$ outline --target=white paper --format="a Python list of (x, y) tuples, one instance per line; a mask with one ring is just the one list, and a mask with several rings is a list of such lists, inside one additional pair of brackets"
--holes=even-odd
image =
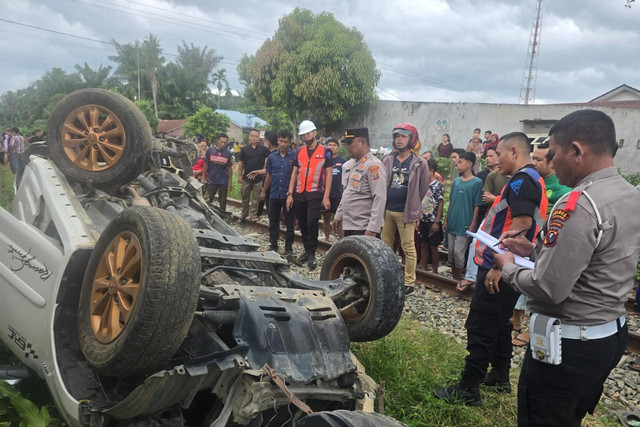
[[(498, 243), (498, 239), (487, 233), (481, 230), (479, 230), (475, 233), (466, 230), (466, 234), (476, 239), (487, 246), (488, 248), (497, 253), (502, 254), (510, 251), (499, 248), (497, 244)], [(535, 264), (527, 258), (520, 256), (516, 254), (513, 254), (515, 259), (515, 264), (521, 267), (529, 269), (533, 269)]]

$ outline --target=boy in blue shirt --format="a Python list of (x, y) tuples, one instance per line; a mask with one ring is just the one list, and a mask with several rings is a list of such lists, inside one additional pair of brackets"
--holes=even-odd
[(454, 179), (451, 187), (449, 208), (443, 226), (444, 230), (448, 233), (448, 252), (454, 280), (461, 280), (465, 265), (465, 254), (470, 242), (470, 237), (465, 234), (467, 230), (475, 232), (479, 224), (479, 208), (483, 205), (482, 196), (483, 181), (473, 175), (472, 169), (476, 161), (476, 155), (471, 152), (466, 152), (459, 155), (459, 162), (457, 166), (460, 176)]

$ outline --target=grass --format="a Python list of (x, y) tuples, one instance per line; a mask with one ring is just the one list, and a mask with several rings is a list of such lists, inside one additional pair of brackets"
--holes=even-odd
[(378, 382), (385, 381), (384, 401), (385, 405), (385, 413), (411, 426), (452, 426), (465, 425), (488, 426), (512, 426), (516, 424), (516, 400), (515, 393), (505, 396), (482, 390), (484, 405), (478, 408), (471, 408), (461, 405), (450, 405), (434, 397), (433, 392), (435, 388), (449, 385), (457, 381), (464, 362), (466, 352), (462, 344), (436, 330), (423, 328), (417, 321), (403, 318), (393, 332), (382, 340), (368, 343), (352, 343), (352, 349), (364, 366), (368, 375)]
[[(366, 369), (367, 374), (377, 382), (385, 381), (384, 401), (385, 413), (411, 426), (481, 426), (504, 427), (517, 425), (517, 385), (518, 369), (511, 369), (511, 381), (513, 392), (509, 395), (498, 394), (481, 385), (481, 394), (484, 402), (481, 407), (468, 407), (461, 404), (451, 405), (433, 397), (434, 388), (446, 386), (457, 382), (467, 353), (462, 344), (434, 329), (426, 329), (417, 321), (403, 317), (398, 325), (390, 335), (378, 341), (366, 343), (351, 343), (352, 350)], [(598, 427), (619, 425), (618, 420), (600, 403), (593, 417), (589, 415), (582, 422), (583, 426)]]
[(0, 207), (10, 211), (11, 200), (13, 199), (14, 193), (13, 184), (14, 180), (14, 176), (10, 169), (8, 165), (0, 165)]

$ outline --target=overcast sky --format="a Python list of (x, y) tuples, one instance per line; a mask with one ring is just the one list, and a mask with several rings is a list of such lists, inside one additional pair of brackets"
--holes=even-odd
[[(242, 90), (237, 78), (236, 66), (244, 53), (253, 54), (277, 28), (279, 19), (298, 6), (317, 12), (328, 11), (346, 26), (357, 28), (363, 35), (382, 74), (377, 91), (380, 99), (420, 101), (518, 103), (531, 31), (536, 11), (536, 0), (447, 0), (300, 0), (296, 2), (281, 0), (193, 0), (173, 1), (151, 0), (18, 0), (0, 0), (0, 53), (3, 59), (0, 66), (0, 93), (25, 88), (55, 66), (74, 73), (74, 65), (86, 62), (93, 68), (103, 65), (115, 65), (107, 58), (116, 52), (108, 42), (114, 39), (121, 43), (132, 43), (152, 33), (159, 37), (167, 61), (174, 61), (180, 40), (202, 47), (208, 46), (224, 57), (221, 67), (226, 68), (232, 88)], [(624, 83), (640, 89), (640, 3), (627, 8), (625, 0), (544, 0), (541, 42), (537, 74), (536, 103), (586, 102)]]

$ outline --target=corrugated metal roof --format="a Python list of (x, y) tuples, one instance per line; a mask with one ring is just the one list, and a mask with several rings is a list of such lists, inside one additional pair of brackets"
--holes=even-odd
[(264, 127), (268, 124), (265, 121), (254, 115), (238, 112), (239, 111), (218, 109), (215, 112), (226, 115), (230, 118), (230, 120), (240, 127), (253, 127), (256, 123), (260, 127)]
[(178, 119), (176, 120), (161, 120), (158, 126), (158, 131), (165, 134), (180, 128), (185, 125), (189, 121), (186, 119)]

